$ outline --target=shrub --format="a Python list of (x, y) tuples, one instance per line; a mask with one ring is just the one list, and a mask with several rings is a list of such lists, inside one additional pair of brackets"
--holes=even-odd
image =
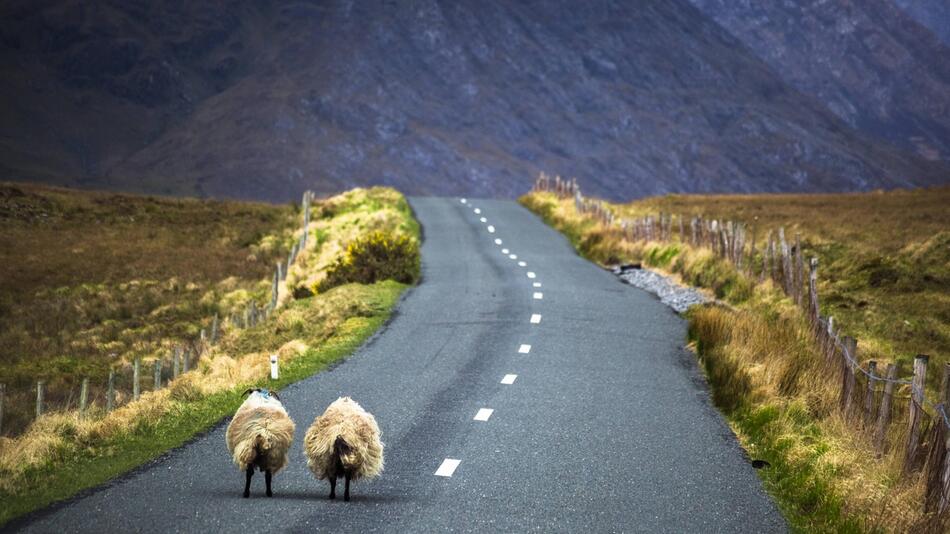
[(411, 237), (401, 234), (397, 235), (376, 231), (358, 238), (348, 244), (344, 253), (328, 270), (326, 276), (318, 287), (321, 292), (346, 283), (354, 283), (369, 284), (389, 279), (406, 284), (412, 284), (418, 279), (420, 270), (420, 260), (418, 243)]

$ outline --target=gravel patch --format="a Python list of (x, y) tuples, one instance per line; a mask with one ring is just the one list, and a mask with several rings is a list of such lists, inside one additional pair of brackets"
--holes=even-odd
[(706, 303), (710, 300), (697, 290), (688, 286), (684, 286), (677, 283), (670, 278), (650, 270), (634, 267), (625, 266), (614, 268), (613, 272), (623, 281), (657, 296), (663, 303), (669, 306), (679, 313), (683, 313), (693, 305)]

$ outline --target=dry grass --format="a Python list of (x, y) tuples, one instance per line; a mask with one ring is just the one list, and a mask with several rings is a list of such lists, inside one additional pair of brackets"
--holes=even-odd
[[(868, 432), (844, 421), (837, 409), (840, 375), (820, 357), (801, 312), (770, 281), (758, 282), (706, 250), (679, 243), (627, 242), (618, 231), (575, 212), (572, 201), (556, 199), (553, 195), (533, 193), (520, 201), (567, 235), (583, 255), (604, 264), (637, 261), (673, 275), (733, 305), (695, 308), (689, 313), (690, 335), (711, 384), (715, 402), (726, 414), (750, 455), (769, 461), (773, 467), (760, 471), (768, 490), (775, 495), (794, 528), (803, 531), (941, 531), (922, 512), (923, 483), (918, 476), (900, 478), (908, 398), (906, 387), (897, 389), (887, 452), (878, 459)], [(930, 351), (937, 363), (947, 361), (950, 308), (950, 248), (945, 244), (950, 226), (950, 188), (923, 191), (842, 195), (668, 196), (611, 207), (614, 212), (631, 218), (662, 212), (742, 220), (757, 227), (760, 243), (766, 228), (784, 227), (802, 233), (805, 253), (819, 256), (822, 267), (822, 314), (835, 314), (848, 333), (855, 332), (861, 340), (861, 357), (904, 363), (917, 352)], [(884, 264), (889, 270), (886, 276), (875, 275)]]
[(287, 250), (298, 216), (292, 207), (254, 203), (205, 201), (77, 191), (21, 184), (0, 184), (0, 375), (7, 388), (3, 433), (18, 433), (31, 419), (32, 386), (38, 378), (47, 381), (47, 401), (54, 409), (75, 405), (81, 377), (102, 386), (110, 368), (139, 357), (147, 360), (166, 353), (171, 345), (196, 338), (201, 328), (207, 328), (215, 312), (224, 317), (254, 298), (264, 299), (269, 286), (262, 281)]
[[(0, 438), (0, 496), (23, 497), (32, 485), (23, 483), (37, 472), (44, 472), (49, 480), (54, 480), (57, 465), (63, 462), (107, 456), (127, 438), (156, 430), (165, 421), (189, 410), (200, 410), (205, 401), (259, 382), (269, 375), (269, 354), (278, 353), (282, 369), (289, 369), (291, 378), (314, 367), (296, 365), (301, 356), (316, 354), (337, 354), (339, 349), (322, 350), (330, 345), (346, 346), (349, 339), (360, 339), (387, 314), (404, 285), (390, 281), (370, 285), (346, 284), (315, 296), (294, 298), (287, 288), (296, 280), (305, 280), (321, 276), (317, 271), (334, 262), (331, 256), (345, 250), (347, 241), (380, 229), (418, 240), (418, 228), (403, 197), (392, 190), (377, 189), (352, 191), (325, 201), (322, 212), (315, 216), (310, 228), (311, 238), (291, 272), (296, 277), (283, 286), (284, 302), (268, 320), (250, 328), (224, 330), (221, 342), (208, 348), (195, 369), (182, 375), (163, 389), (144, 393), (138, 401), (130, 402), (109, 413), (97, 405), (82, 419), (75, 411), (46, 414), (33, 422), (22, 435), (15, 438)], [(222, 409), (217, 399), (205, 411), (212, 416)], [(382, 214), (376, 217), (367, 206), (377, 206)], [(236, 287), (233, 278), (218, 283)], [(269, 285), (268, 280), (259, 280), (259, 284)]]

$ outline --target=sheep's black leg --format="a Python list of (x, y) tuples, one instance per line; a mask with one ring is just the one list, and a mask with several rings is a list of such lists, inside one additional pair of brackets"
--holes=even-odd
[(350, 499), (350, 476), (348, 472), (346, 475), (345, 473), (345, 486), (344, 501), (348, 502)]
[(272, 477), (272, 472), (269, 470), (265, 470), (266, 493), (266, 497), (272, 497), (272, 491), (271, 487)]
[(253, 474), (253, 466), (249, 466), (246, 471), (246, 482), (244, 491), (243, 496), (245, 498), (249, 498), (250, 494), (250, 487), (251, 481)]
[(330, 475), (329, 480), (331, 486), (331, 490), (329, 495), (329, 499), (335, 499), (335, 494), (336, 478), (335, 476), (331, 476)]

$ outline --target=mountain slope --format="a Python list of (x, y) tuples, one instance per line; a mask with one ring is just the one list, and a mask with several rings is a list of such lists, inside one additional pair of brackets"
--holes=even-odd
[(932, 160), (950, 160), (950, 49), (896, 5), (902, 4), (935, 27), (950, 20), (950, 4), (925, 0), (895, 0), (764, 2), (737, 2), (729, 0), (689, 0), (727, 29), (774, 69), (783, 79), (802, 92), (817, 98), (849, 125)]
[[(947, 165), (928, 161), (858, 131), (827, 110), (821, 102), (795, 91), (743, 45), (684, 0), (649, 0), (633, 6), (601, 0), (589, 2), (446, 2), (419, 0), (393, 4), (343, 3), (316, 7), (307, 3), (208, 4), (194, 29), (187, 16), (195, 7), (181, 7), (173, 39), (161, 28), (145, 27), (138, 38), (120, 15), (137, 4), (113, 3), (110, 50), (119, 50), (128, 39), (167, 61), (172, 97), (143, 103), (109, 90), (111, 78), (144, 77), (141, 59), (131, 62), (131, 72), (84, 86), (120, 126), (103, 119), (101, 151), (88, 157), (87, 180), (101, 186), (159, 192), (283, 199), (308, 186), (324, 193), (352, 185), (383, 183), (417, 194), (472, 194), (508, 196), (524, 191), (539, 169), (584, 177), (590, 193), (618, 197), (677, 191), (776, 191), (843, 190), (930, 184), (946, 180)], [(4, 114), (2, 147), (9, 154), (28, 145)], [(38, 144), (50, 153), (62, 153), (83, 131)], [(40, 107), (48, 105), (48, 94), (16, 94)], [(63, 67), (45, 60), (45, 70), (63, 83)], [(85, 109), (59, 113), (60, 122), (73, 122)], [(174, 53), (181, 43), (193, 43), (194, 53)], [(39, 9), (43, 20), (47, 11), (69, 3), (65, 0)], [(67, 171), (78, 166), (72, 161), (59, 166)], [(44, 157), (19, 158), (32, 165)], [(14, 176), (25, 164), (9, 165)], [(127, 116), (114, 111), (132, 107)], [(4, 56), (23, 57), (6, 49)]]

